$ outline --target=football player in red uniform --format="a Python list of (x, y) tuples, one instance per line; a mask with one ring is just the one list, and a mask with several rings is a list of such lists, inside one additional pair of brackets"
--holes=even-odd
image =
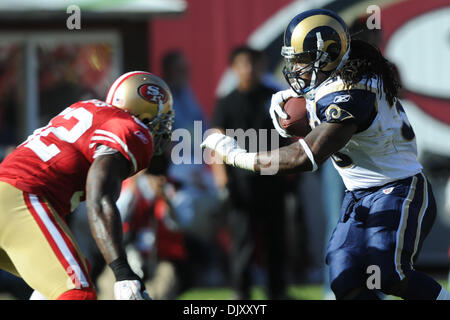
[(120, 76), (112, 85), (105, 101), (96, 100), (80, 101), (67, 108), (51, 120), (47, 126), (38, 129), (0, 164), (0, 268), (22, 277), (36, 292), (31, 296), (49, 299), (96, 299), (96, 293), (89, 278), (87, 264), (64, 220), (66, 215), (73, 211), (80, 201), (86, 200), (87, 210), (92, 234), (106, 262), (110, 266), (116, 277), (114, 292), (116, 299), (148, 299), (140, 278), (130, 269), (122, 243), (122, 229), (120, 216), (115, 203), (119, 195), (123, 180), (148, 167), (153, 154), (161, 153), (170, 140), (174, 114), (170, 90), (163, 80), (148, 72), (134, 71)]

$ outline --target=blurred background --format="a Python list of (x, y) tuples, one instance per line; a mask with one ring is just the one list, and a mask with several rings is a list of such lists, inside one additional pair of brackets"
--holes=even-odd
[[(416, 134), (420, 158), (433, 186), (438, 205), (438, 214), (434, 228), (425, 243), (417, 264), (420, 269), (434, 273), (445, 283), (449, 272), (450, 238), (450, 0), (382, 0), (378, 1), (344, 0), (124, 0), (110, 1), (88, 0), (0, 0), (0, 160), (15, 146), (65, 108), (78, 100), (97, 98), (104, 99), (108, 88), (118, 75), (133, 70), (148, 70), (166, 79), (176, 91), (178, 83), (169, 81), (168, 64), (177, 57), (182, 57), (172, 78), (183, 78), (188, 84), (190, 94), (180, 101), (189, 101), (190, 108), (180, 102), (175, 105), (176, 112), (192, 122), (179, 123), (179, 127), (191, 129), (193, 120), (202, 120), (206, 129), (218, 99), (226, 95), (237, 86), (237, 76), (229, 67), (229, 54), (234, 47), (245, 44), (264, 53), (265, 81), (274, 88), (287, 88), (281, 72), (282, 64), (280, 53), (284, 28), (293, 16), (307, 9), (324, 8), (338, 12), (350, 27), (359, 21), (359, 29), (351, 29), (358, 34), (363, 30), (367, 17), (379, 11), (381, 26), (376, 44), (396, 67), (403, 86), (404, 107)], [(174, 190), (183, 191), (178, 198), (165, 195), (165, 201), (195, 200), (188, 213), (178, 212), (178, 227), (172, 229), (186, 237), (179, 243), (186, 251), (175, 256), (175, 260), (192, 260), (189, 279), (172, 294), (162, 297), (198, 299), (233, 298), (229, 285), (229, 268), (230, 236), (226, 226), (226, 207), (219, 189), (215, 191), (209, 169), (202, 166), (172, 166), (165, 171), (156, 173), (171, 179)], [(327, 211), (327, 196), (333, 196), (324, 184), (323, 172), (298, 176), (295, 191), (286, 196), (286, 229), (284, 234), (286, 250), (286, 278), (290, 286), (289, 293), (293, 298), (322, 299), (326, 274), (324, 263), (324, 252), (329, 232), (330, 215)], [(163, 221), (153, 206), (152, 216), (146, 220), (144, 238), (131, 237), (130, 244), (138, 238), (148, 245), (139, 259), (159, 259), (152, 253), (158, 233), (150, 220)], [(252, 270), (256, 290), (252, 298), (264, 298), (264, 290), (258, 291), (265, 284), (266, 272), (256, 253)], [(15, 298), (22, 298), (21, 293), (14, 293), (22, 284), (0, 273), (0, 291)], [(67, 10), (73, 4), (80, 9), (80, 28), (68, 29), (68, 21), (76, 11)], [(81, 213), (75, 213), (73, 226), (80, 230), (80, 244), (87, 236)], [(160, 270), (150, 262), (149, 280), (171, 268)], [(151, 184), (146, 188), (167, 189), (167, 179), (159, 184)], [(87, 241), (84, 251), (95, 251)], [(214, 294), (198, 288), (215, 288)], [(100, 278), (103, 270), (100, 264), (98, 273)]]

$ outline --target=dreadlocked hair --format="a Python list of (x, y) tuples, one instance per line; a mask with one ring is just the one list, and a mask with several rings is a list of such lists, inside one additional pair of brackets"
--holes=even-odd
[(359, 83), (364, 76), (366, 80), (365, 84), (367, 89), (373, 77), (377, 77), (383, 81), (378, 81), (378, 89), (380, 93), (382, 88), (386, 96), (386, 100), (392, 105), (401, 85), (398, 80), (392, 64), (388, 60), (384, 58), (379, 49), (364, 41), (360, 40), (351, 40), (351, 48), (349, 58), (340, 69), (333, 72), (331, 77), (335, 77), (339, 76), (344, 82), (347, 87)]

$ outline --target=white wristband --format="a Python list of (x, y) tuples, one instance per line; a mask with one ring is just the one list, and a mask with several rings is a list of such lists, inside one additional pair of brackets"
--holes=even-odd
[(298, 140), (312, 164), (313, 168), (311, 172), (317, 171), (318, 167), (316, 163), (312, 152), (308, 145), (304, 140), (305, 139), (300, 139)]
[(252, 153), (242, 152), (238, 154), (234, 157), (233, 165), (236, 167), (252, 171), (255, 171), (254, 166), (256, 157), (256, 153)]

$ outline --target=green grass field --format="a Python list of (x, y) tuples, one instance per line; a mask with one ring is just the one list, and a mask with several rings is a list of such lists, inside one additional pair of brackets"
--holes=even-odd
[[(227, 288), (193, 288), (183, 293), (178, 299), (181, 300), (233, 300), (233, 291)], [(288, 295), (295, 300), (324, 300), (324, 290), (322, 285), (318, 284), (313, 285), (302, 285), (290, 286), (288, 289)], [(252, 300), (262, 300), (266, 299), (265, 295), (261, 287), (254, 287), (252, 290)], [(448, 291), (447, 279), (442, 278), (437, 279), (439, 283), (445, 287)], [(391, 296), (387, 296), (386, 299), (393, 300), (391, 299), (397, 300), (398, 298)]]
[[(233, 299), (233, 294), (232, 290), (225, 288), (194, 288), (183, 293), (178, 299), (183, 300), (229, 300)], [(323, 285), (304, 285), (302, 286), (293, 286), (289, 287), (288, 292), (289, 296), (294, 299), (303, 300), (322, 300), (323, 294)], [(254, 287), (252, 290), (252, 300), (262, 300), (266, 299), (265, 295), (261, 287)]]
[[(234, 295), (231, 289), (222, 287), (206, 288), (202, 288), (193, 288), (185, 292), (180, 297), (179, 295), (178, 300), (233, 300)], [(295, 300), (324, 300), (324, 289), (322, 284), (309, 284), (307, 285), (293, 285), (288, 288), (288, 295)], [(261, 287), (253, 287), (251, 300), (265, 300), (266, 297)], [(446, 277), (442, 274), (438, 276), (434, 276), (435, 279), (448, 290), (449, 288)], [(0, 300), (15, 300), (11, 295), (4, 293), (0, 293)], [(386, 300), (398, 300), (398, 298), (391, 296), (387, 296)]]

